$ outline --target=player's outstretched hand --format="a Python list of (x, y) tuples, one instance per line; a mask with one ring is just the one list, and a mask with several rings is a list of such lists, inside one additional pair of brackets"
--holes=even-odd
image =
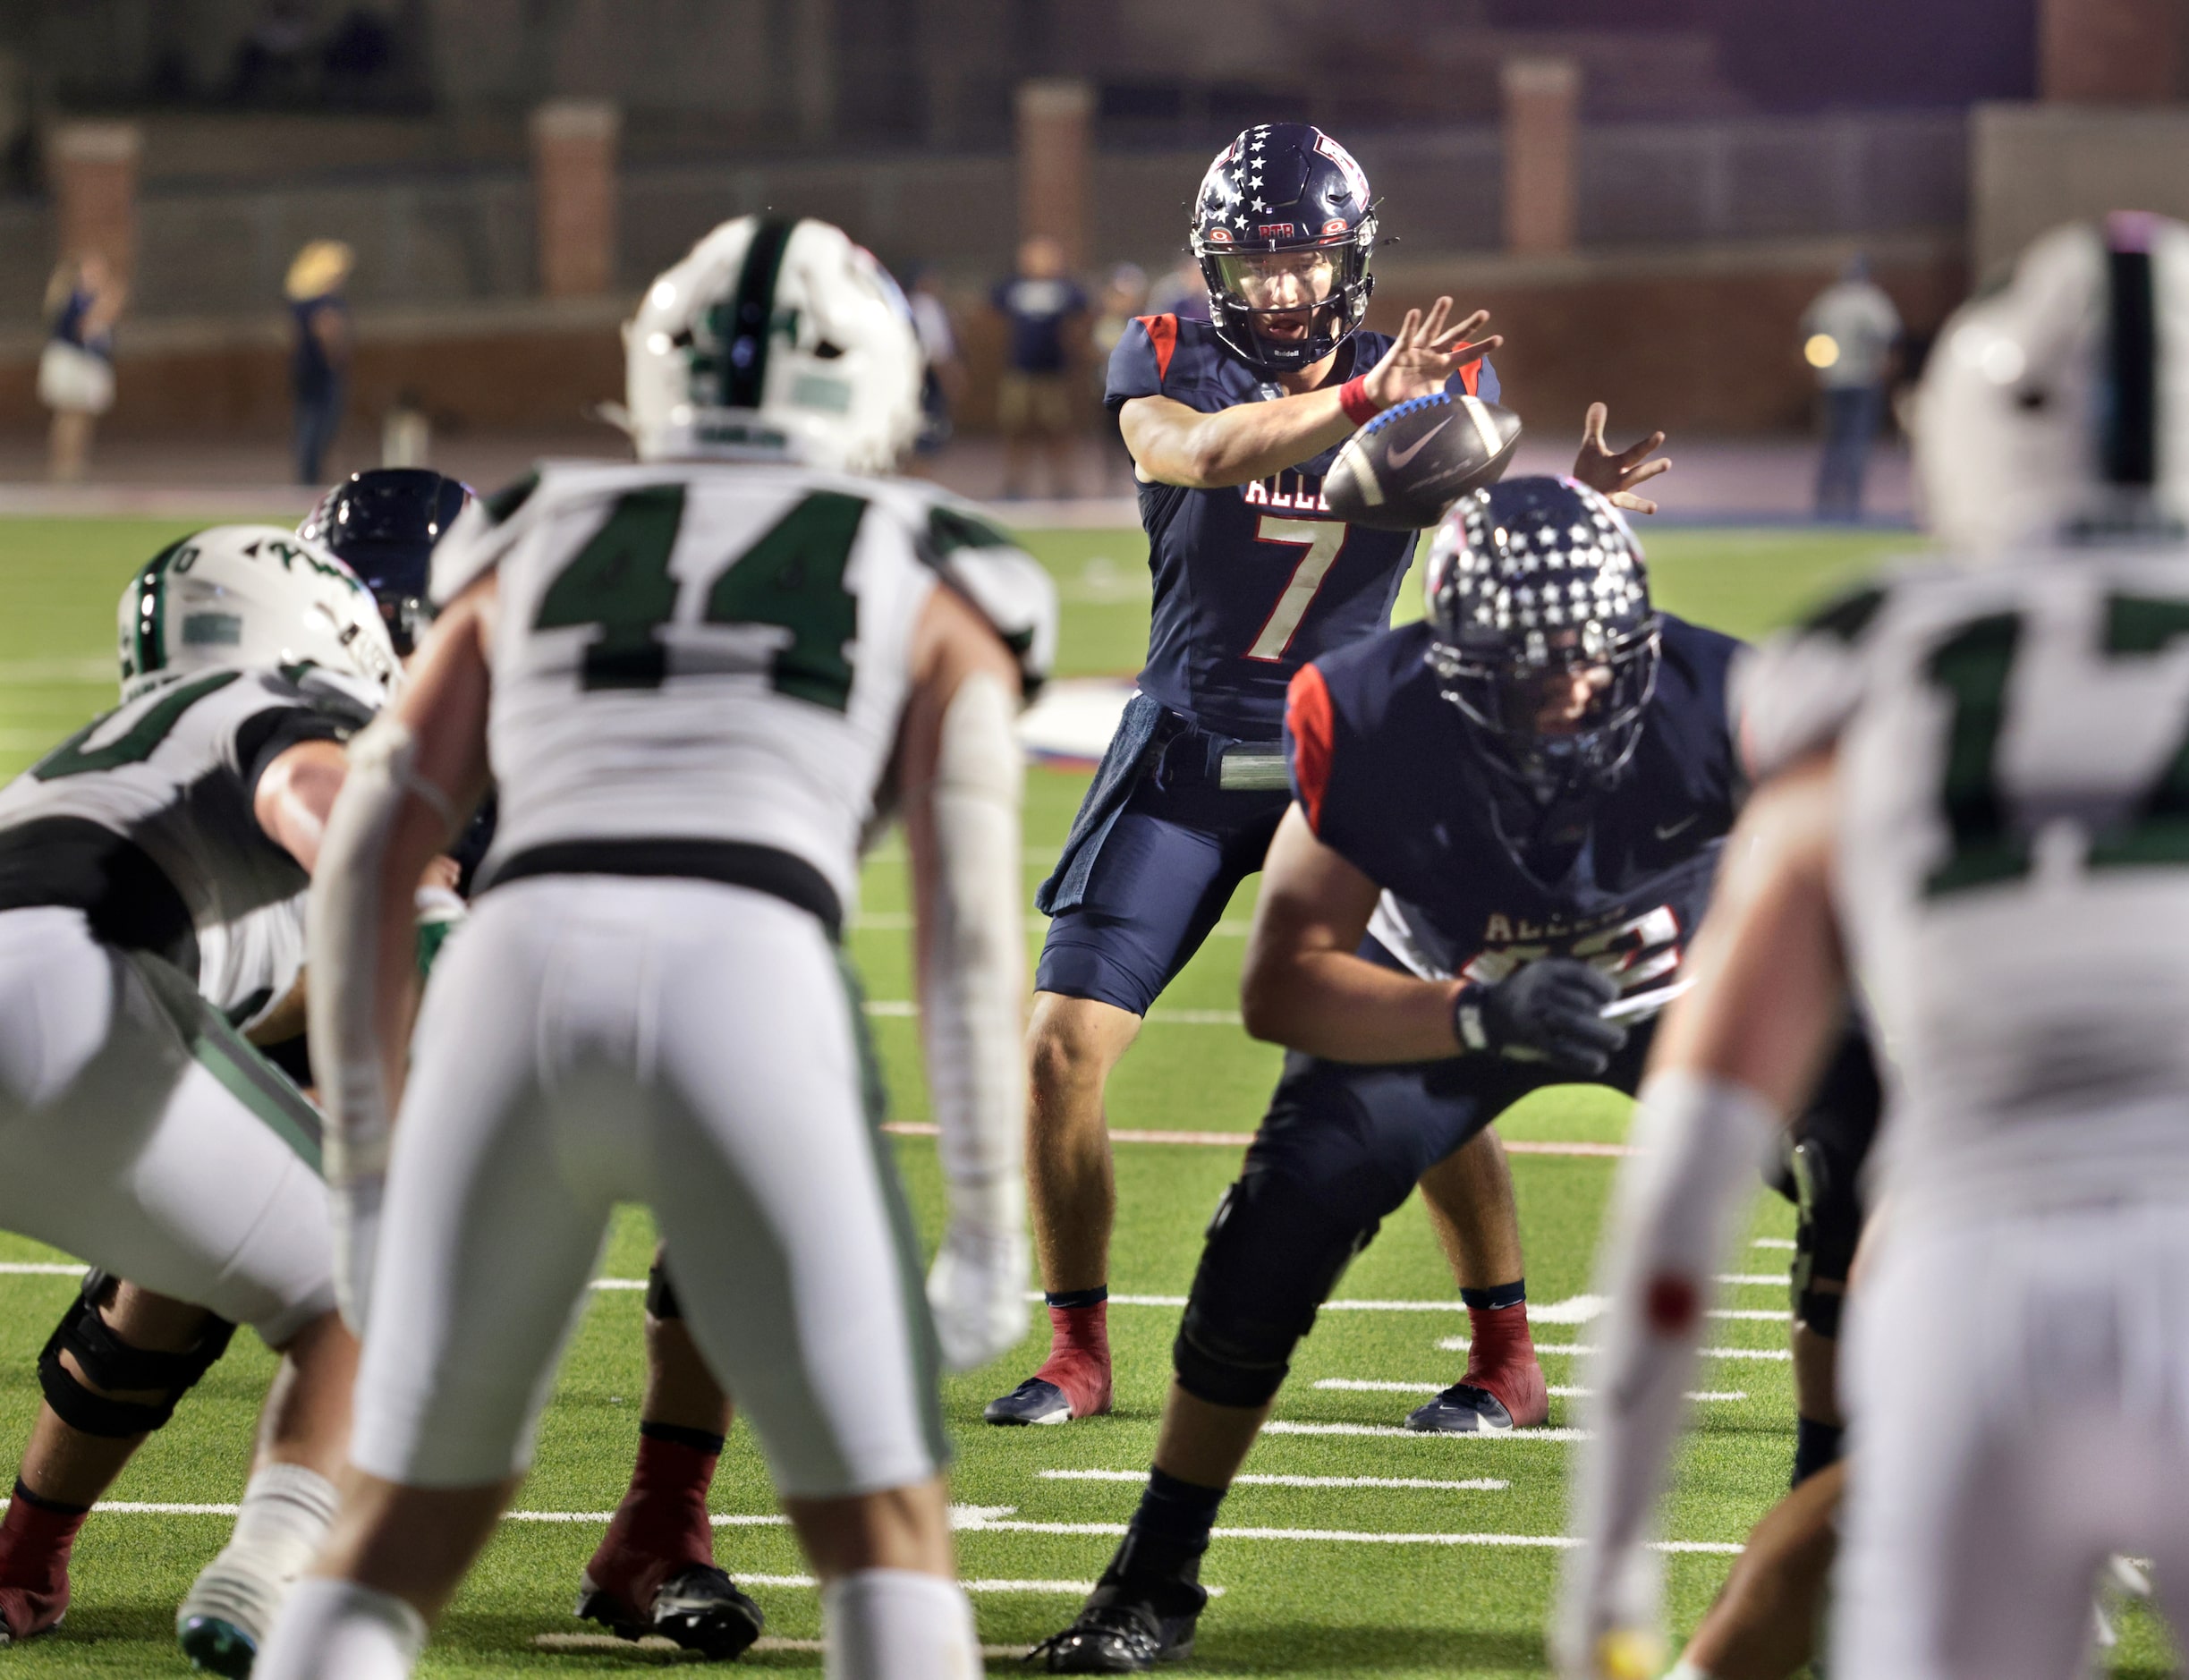
[(1548, 957), (1526, 963), (1497, 983), (1464, 988), (1455, 1003), (1455, 1027), (1462, 1043), (1512, 1059), (1547, 1062), (1569, 1075), (1589, 1077), (1601, 1074), (1628, 1038), (1623, 1025), (1602, 1018), (1601, 1011), (1616, 998), (1619, 988), (1610, 978), (1586, 963), (1569, 957)]
[(1656, 501), (1633, 494), (1634, 488), (1671, 468), (1669, 458), (1650, 458), (1666, 442), (1666, 433), (1656, 431), (1625, 451), (1615, 454), (1608, 449), (1604, 437), (1608, 407), (1599, 401), (1590, 405), (1585, 417), (1583, 438), (1572, 471), (1573, 479), (1605, 495), (1616, 506), (1629, 511), (1652, 515), (1659, 510)]
[(928, 1294), (945, 1362), (950, 1371), (966, 1371), (986, 1364), (1013, 1348), (1024, 1336), (1030, 1320), (1024, 1289), (1029, 1259), (1026, 1238), (1016, 1224), (999, 1234), (988, 1233), (955, 1218), (948, 1223), (928, 1278)]
[(1441, 391), (1452, 375), (1502, 344), (1499, 335), (1470, 343), (1471, 336), (1489, 322), (1489, 313), (1479, 310), (1455, 326), (1446, 326), (1454, 304), (1450, 296), (1438, 297), (1426, 317), (1418, 310), (1410, 310), (1389, 350), (1364, 378), (1366, 395), (1381, 408), (1388, 408), (1413, 398)]

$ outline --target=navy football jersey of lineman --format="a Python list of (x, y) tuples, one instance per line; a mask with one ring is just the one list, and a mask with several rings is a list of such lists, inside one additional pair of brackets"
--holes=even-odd
[(1580, 791), (1543, 810), (1485, 757), (1482, 732), (1443, 696), (1427, 661), (1429, 625), (1412, 624), (1336, 652), (1302, 671), (1293, 685), (1285, 733), (1295, 796), (1318, 836), (1385, 890), (1369, 932), (1399, 964), (1427, 979), (1456, 975), (1490, 984), (1526, 962), (1554, 954), (1586, 959), (1619, 982), (1626, 1017), (1647, 1018), (1681, 988), (1683, 955), (1706, 908), (1718, 858), (1744, 788), (1727, 715), (1727, 674), (1737, 641), (1665, 615), (1660, 668), (1634, 753), (1611, 788)]
[[(1303, 663), (1385, 628), (1414, 547), (1414, 534), (1348, 527), (1336, 521), (1321, 494), (1322, 479), (1337, 451), (1335, 446), (1267, 479), (1205, 491), (1144, 481), (1138, 486), (1142, 522), (1150, 541), (1153, 598), (1149, 653), (1140, 689), (1215, 734), (1273, 742), (1280, 734), (1287, 684)], [(1113, 415), (1130, 399), (1160, 394), (1203, 413), (1286, 394), (1225, 347), (1208, 323), (1159, 314), (1130, 321), (1109, 362), (1104, 404)], [(1340, 347), (1333, 381), (1341, 382), (1374, 367), (1393, 342), (1385, 335), (1359, 330)], [(1490, 401), (1499, 395), (1494, 370), (1480, 361), (1456, 377), (1463, 387)]]

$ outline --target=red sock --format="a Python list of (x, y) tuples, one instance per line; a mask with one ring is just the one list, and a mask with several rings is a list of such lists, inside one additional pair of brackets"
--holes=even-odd
[(1038, 1379), (1055, 1384), (1064, 1394), (1075, 1419), (1109, 1412), (1112, 1401), (1112, 1372), (1107, 1333), (1107, 1291), (1104, 1298), (1088, 1304), (1047, 1307), (1052, 1325), (1052, 1347), (1048, 1360), (1035, 1374)]
[(721, 1436), (666, 1424), (642, 1422), (637, 1458), (630, 1485), (586, 1571), (591, 1581), (641, 1611), (649, 1607), (664, 1582), (689, 1568), (715, 1563), (706, 1501), (723, 1443)]
[(1505, 1406), (1516, 1427), (1534, 1427), (1547, 1421), (1548, 1397), (1544, 1376), (1532, 1345), (1524, 1301), (1499, 1307), (1469, 1307), (1471, 1344), (1466, 1370), (1461, 1381), (1490, 1393)]
[(68, 1565), (74, 1540), (89, 1509), (42, 1499), (18, 1480), (0, 1525), (0, 1617), (12, 1639), (20, 1641), (55, 1625), (61, 1617), (70, 1599)]

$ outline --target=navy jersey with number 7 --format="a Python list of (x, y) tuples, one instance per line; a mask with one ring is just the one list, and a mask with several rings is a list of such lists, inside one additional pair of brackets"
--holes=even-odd
[[(1414, 547), (1413, 536), (1346, 526), (1333, 515), (1320, 492), (1335, 446), (1272, 477), (1235, 487), (1201, 490), (1150, 482), (1138, 486), (1141, 517), (1150, 541), (1153, 593), (1150, 648), (1140, 690), (1211, 731), (1247, 740), (1276, 740), (1280, 735), (1288, 683), (1302, 664), (1385, 628)], [(1161, 395), (1204, 413), (1286, 394), (1226, 349), (1208, 324), (1162, 314), (1130, 322), (1109, 363), (1104, 404), (1113, 415), (1133, 398)], [(1340, 345), (1334, 383), (1373, 368), (1392, 344), (1389, 336), (1362, 330)], [(1494, 401), (1499, 393), (1494, 371), (1484, 361), (1466, 366), (1457, 378), (1465, 390)]]

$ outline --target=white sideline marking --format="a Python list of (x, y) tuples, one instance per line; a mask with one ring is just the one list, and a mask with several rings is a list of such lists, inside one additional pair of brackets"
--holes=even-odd
[[(1582, 1544), (1574, 1537), (1516, 1535), (1495, 1533), (1396, 1532), (1297, 1528), (1218, 1526), (1211, 1531), (1211, 1539), (1394, 1545), (1449, 1546), (1569, 1549)], [(1065, 1536), (1121, 1537), (1128, 1532), (1126, 1523), (1006, 1521), (973, 1525), (980, 1531)], [(1658, 1543), (1652, 1549), (1738, 1553), (1744, 1548), (1738, 1544), (1722, 1542), (1676, 1541)], [(1540, 1438), (1555, 1431), (1526, 1431)]]
[(1718, 1285), (1742, 1286), (1786, 1286), (1788, 1281), (1786, 1274), (1719, 1273), (1715, 1275), (1715, 1280)]
[(1594, 1439), (1593, 1432), (1572, 1428), (1540, 1428), (1455, 1434), (1433, 1431), (1418, 1431), (1396, 1426), (1332, 1422), (1273, 1421), (1263, 1424), (1263, 1434), (1357, 1436), (1398, 1438), (1418, 1440), (1464, 1440), (1570, 1442)]
[(1767, 1237), (1753, 1240), (1751, 1246), (1760, 1249), (1778, 1250), (1790, 1252), (1795, 1250), (1796, 1244), (1794, 1240)]
[[(1312, 1385), (1317, 1390), (1406, 1394), (1439, 1394), (1447, 1385), (1443, 1384), (1390, 1380), (1334, 1379), (1317, 1379)], [(1689, 1391), (1684, 1397), (1693, 1403), (1717, 1403), (1744, 1401), (1748, 1396), (1744, 1391)], [(1590, 1397), (1595, 1390), (1564, 1385), (1549, 1385), (1547, 1391), (1552, 1397)]]
[(81, 1277), (87, 1268), (84, 1265), (64, 1262), (0, 1262), (0, 1275), (70, 1276)]
[[(1789, 1323), (1791, 1310), (1710, 1309), (1706, 1311), (1704, 1317), (1715, 1319)], [(1786, 1281), (1783, 1277), (1770, 1280), (1783, 1286)]]
[[(1430, 1489), (1434, 1490), (1501, 1491), (1510, 1487), (1508, 1481), (1494, 1478), (1440, 1479), (1328, 1476), (1249, 1473), (1234, 1476), (1232, 1485), (1274, 1486), (1294, 1488)], [(1039, 1470), (1037, 1476), (1046, 1480), (1120, 1481), (1136, 1483), (1146, 1481), (1147, 1472), (1135, 1470)]]
[[(1792, 1356), (1789, 1349), (1753, 1349), (1726, 1346), (1715, 1346), (1698, 1349), (1701, 1357), (1789, 1362)], [(1536, 1344), (1534, 1351), (1540, 1354), (1593, 1355), (1599, 1350), (1593, 1345)], [(1468, 1351), (1472, 1345), (1468, 1337), (1453, 1336), (1438, 1339), (1437, 1345), (1442, 1351)]]

